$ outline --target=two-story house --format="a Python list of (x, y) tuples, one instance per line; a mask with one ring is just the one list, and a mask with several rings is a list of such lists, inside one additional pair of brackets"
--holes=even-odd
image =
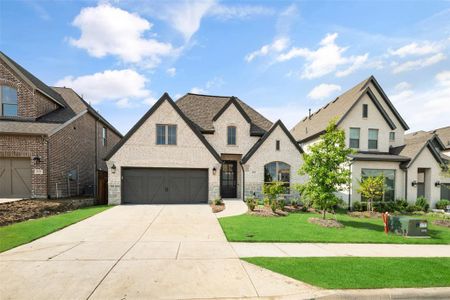
[(61, 87), (50, 87), (37, 78), (5, 54), (0, 51), (0, 198), (57, 198), (81, 195), (96, 195), (106, 202), (106, 190), (107, 168), (103, 159), (106, 154), (123, 136), (107, 121), (77, 94), (72, 89)]
[(343, 199), (350, 207), (352, 201), (361, 201), (361, 196), (357, 191), (360, 182), (365, 177), (383, 174), (385, 178), (385, 192), (383, 197), (384, 201), (392, 201), (396, 199), (403, 198), (413, 203), (420, 196), (426, 197), (433, 204), (440, 199), (440, 184), (449, 180), (442, 176), (442, 167), (443, 161), (441, 156), (428, 140), (422, 141), (418, 144), (411, 141), (407, 142), (405, 138), (405, 131), (409, 129), (407, 125), (374, 77), (372, 76), (344, 93), (315, 112), (302, 119), (290, 132), (306, 152), (309, 146), (319, 140), (330, 120), (335, 119), (339, 128), (345, 131), (347, 146), (354, 149), (356, 153), (351, 156), (352, 161), (350, 166), (352, 175), (351, 186), (348, 192), (341, 195)]
[(219, 197), (227, 199), (242, 199), (246, 196), (261, 192), (264, 182), (283, 181), (288, 189), (294, 183), (303, 179), (296, 173), (302, 163), (301, 148), (280, 120), (274, 124), (236, 97), (214, 96), (189, 93), (174, 102), (166, 92), (111, 151), (106, 158), (109, 169), (109, 204), (132, 203), (204, 203)]

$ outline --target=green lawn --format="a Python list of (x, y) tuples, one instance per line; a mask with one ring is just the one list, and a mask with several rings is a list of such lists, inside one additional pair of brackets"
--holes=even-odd
[(286, 258), (255, 257), (253, 258), (245, 258), (243, 260), (307, 283), (313, 285), (330, 289), (392, 288), (421, 287), (450, 287), (450, 258), (394, 258), (342, 257)]
[[(385, 235), (383, 223), (381, 219), (377, 219), (359, 218), (351, 217), (346, 214), (338, 214), (336, 219), (346, 226), (343, 228), (325, 228), (315, 224), (307, 223), (309, 217), (320, 217), (320, 215), (312, 213), (292, 213), (285, 217), (263, 217), (244, 214), (244, 215), (220, 218), (219, 221), (226, 236), (229, 241), (238, 242), (321, 242), (344, 243), (389, 243), (412, 244), (450, 244), (450, 229), (444, 227), (432, 225), (431, 222), (432, 218), (428, 217), (429, 223), (429, 233), (431, 238), (427, 239), (407, 238), (393, 234)], [(417, 218), (423, 218), (421, 215)]]
[(46, 235), (99, 213), (111, 207), (112, 206), (101, 205), (103, 206), (96, 206), (84, 208), (65, 213), (60, 214), (38, 219), (30, 220), (2, 227), (0, 227), (0, 253), (7, 250), (32, 241)]

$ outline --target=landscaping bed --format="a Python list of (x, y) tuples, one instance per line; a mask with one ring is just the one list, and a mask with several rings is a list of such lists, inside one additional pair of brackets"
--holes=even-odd
[(309, 223), (316, 224), (323, 227), (330, 228), (342, 228), (345, 226), (336, 220), (331, 219), (313, 218), (309, 218), (308, 221)]
[(32, 200), (22, 200), (4, 203), (0, 203), (0, 226), (3, 226), (32, 219), (36, 219), (53, 215), (69, 211), (90, 205), (95, 201), (91, 198), (69, 198), (71, 199), (47, 200), (34, 199)]
[(330, 289), (358, 289), (379, 288), (450, 287), (450, 258), (426, 258), (362, 257), (329, 257), (295, 258), (256, 257), (242, 259), (248, 262), (270, 270), (319, 287)]

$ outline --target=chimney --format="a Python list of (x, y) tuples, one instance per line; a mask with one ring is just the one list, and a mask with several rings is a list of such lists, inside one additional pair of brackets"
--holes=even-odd
[(311, 109), (309, 109), (309, 113), (308, 117), (310, 120), (311, 116)]

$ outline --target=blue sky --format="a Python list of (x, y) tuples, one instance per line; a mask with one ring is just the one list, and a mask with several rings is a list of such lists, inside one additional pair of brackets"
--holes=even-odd
[(237, 96), (261, 112), (273, 121), (280, 119), (290, 128), (307, 114), (308, 109), (317, 109), (344, 91), (371, 75), (375, 75), (412, 130), (431, 129), (450, 125), (450, 2), (446, 1), (260, 1), (239, 2), (221, 1), (0, 1), (0, 49), (48, 84), (72, 87), (87, 100), (124, 134), (166, 90), (175, 99), (188, 92)]

